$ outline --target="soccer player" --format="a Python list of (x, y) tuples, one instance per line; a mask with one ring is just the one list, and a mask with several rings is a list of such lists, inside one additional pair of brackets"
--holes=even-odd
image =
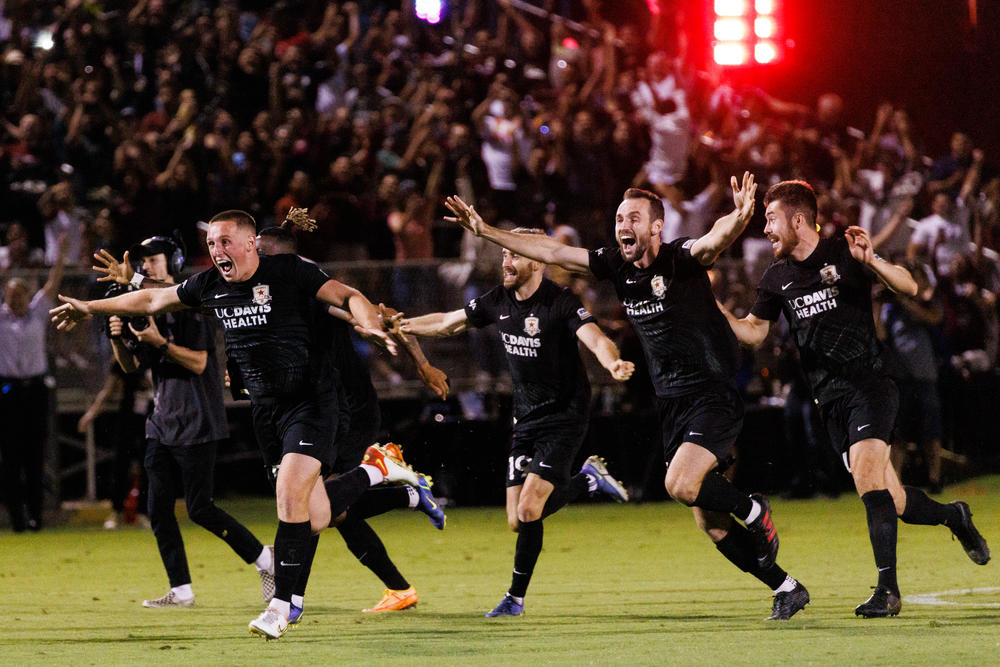
[[(583, 494), (601, 491), (623, 502), (627, 500), (627, 491), (610, 475), (599, 457), (589, 457), (578, 474), (570, 478), (570, 469), (581, 446), (588, 422), (591, 391), (589, 382), (576, 342), (581, 340), (616, 380), (626, 381), (635, 369), (632, 362), (622, 360), (615, 344), (600, 330), (593, 318), (571, 291), (544, 278), (544, 265), (504, 249), (502, 267), (504, 284), (469, 302), (464, 309), (401, 320), (401, 331), (422, 336), (451, 336), (470, 328), (496, 324), (503, 342), (513, 384), (513, 432), (506, 483), (506, 513), (511, 530), (518, 533), (511, 586), (501, 602), (486, 617), (522, 615), (525, 595), (543, 542), (543, 519)], [(540, 229), (518, 229), (527, 235), (544, 234)]]
[[(260, 575), (266, 602), (274, 588), (272, 554), (247, 528), (213, 502), (215, 460), (219, 445), (228, 435), (222, 392), (221, 374), (215, 346), (215, 333), (199, 312), (181, 311), (152, 318), (140, 329), (116, 316), (109, 317), (109, 332), (115, 361), (127, 374), (148, 367), (153, 377), (154, 407), (146, 422), (146, 443), (144, 465), (147, 472), (149, 518), (171, 589), (161, 598), (143, 600), (143, 607), (188, 607), (195, 602), (183, 540), (174, 513), (177, 482), (182, 483), (188, 514), (192, 521), (224, 540), (246, 563), (254, 563)], [(133, 258), (141, 260), (145, 276), (165, 284), (173, 284), (185, 261), (182, 246), (172, 237), (158, 236), (147, 239), (132, 250)], [(132, 336), (122, 336), (126, 325)]]
[[(731, 179), (735, 211), (718, 219), (708, 233), (696, 239), (680, 238), (666, 244), (660, 241), (665, 207), (656, 195), (636, 188), (627, 189), (616, 213), (615, 230), (617, 245), (593, 250), (567, 246), (546, 237), (503, 231), (486, 224), (473, 208), (455, 196), (446, 201), (457, 221), (467, 229), (521, 256), (611, 281), (643, 346), (660, 411), (666, 471), (665, 488), (674, 499), (692, 507), (696, 523), (730, 562), (769, 586), (775, 592), (771, 620), (787, 620), (809, 602), (808, 590), (775, 563), (779, 543), (767, 500), (760, 494), (749, 495), (737, 489), (723, 474), (733, 463), (733, 447), (742, 424), (743, 402), (733, 381), (737, 343), (711, 292), (707, 270), (744, 229), (753, 212), (756, 187), (752, 174), (745, 173), (741, 183)], [(732, 515), (744, 522), (745, 526), (733, 521)]]
[(961, 501), (941, 505), (917, 488), (902, 486), (891, 464), (888, 444), (898, 404), (898, 391), (890, 379), (881, 372), (871, 301), (871, 287), (876, 278), (891, 290), (913, 296), (918, 286), (908, 271), (875, 255), (868, 233), (860, 227), (848, 227), (843, 238), (820, 239), (816, 225), (817, 205), (814, 190), (804, 181), (786, 181), (773, 185), (765, 195), (766, 221), (764, 232), (771, 243), (776, 260), (761, 278), (756, 303), (742, 320), (725, 313), (739, 341), (756, 347), (766, 338), (770, 324), (783, 313), (796, 340), (801, 360), (830, 439), (840, 453), (866, 509), (870, 538), (878, 571), (878, 583), (872, 596), (854, 611), (865, 618), (895, 616), (902, 610), (896, 570), (897, 515), (904, 523), (947, 526), (960, 541), (970, 559), (981, 566), (989, 561), (989, 548), (972, 522), (969, 506)]
[(367, 448), (362, 466), (323, 485), (321, 476), (332, 469), (338, 412), (335, 372), (328, 353), (328, 343), (316, 341), (314, 300), (349, 310), (369, 338), (380, 341), (395, 355), (396, 343), (380, 329), (377, 311), (359, 291), (329, 277), (316, 266), (292, 255), (260, 257), (256, 249), (256, 223), (247, 212), (232, 209), (218, 214), (209, 221), (207, 241), (213, 267), (189, 278), (178, 286), (143, 290), (105, 299), (87, 302), (59, 295), (64, 304), (50, 311), (58, 330), (68, 330), (92, 314), (139, 316), (200, 307), (212, 312), (222, 325), (227, 355), (237, 366), (250, 396), (255, 431), (268, 463), (280, 465), (276, 481), (278, 527), (275, 538), (275, 593), (266, 610), (250, 623), (251, 633), (277, 639), (287, 630), (291, 599), (312, 534), (326, 527), (370, 486), (386, 481), (402, 481), (418, 487), (417, 473), (378, 446)]
[[(437, 529), (444, 529), (446, 516), (434, 499), (427, 476), (418, 474), (419, 486), (374, 487), (366, 491), (334, 523), (352, 554), (386, 585), (382, 600), (364, 612), (383, 612), (407, 609), (417, 604), (417, 593), (391, 560), (382, 541), (365, 519), (398, 508), (418, 508), (427, 514)], [(376, 393), (367, 364), (356, 351), (350, 337), (353, 321), (349, 313), (318, 303), (320, 310), (330, 309), (330, 315), (320, 314), (317, 320), (319, 340), (328, 342), (341, 378), (337, 393), (341, 403), (332, 474), (344, 473), (361, 463), (366, 448), (377, 438), (381, 418)], [(256, 240), (260, 255), (294, 254), (298, 250), (295, 236), (284, 225), (261, 229)], [(448, 387), (445, 375), (429, 363), (416, 343), (409, 338), (402, 343), (417, 362), (421, 377), (442, 400), (447, 397)], [(303, 559), (304, 575), (300, 577), (291, 599), (289, 624), (297, 624), (303, 612), (305, 588), (319, 536), (315, 534)]]

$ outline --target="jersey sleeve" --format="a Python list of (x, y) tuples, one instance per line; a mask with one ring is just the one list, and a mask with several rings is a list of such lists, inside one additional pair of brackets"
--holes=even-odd
[(318, 265), (304, 260), (294, 255), (282, 255), (281, 258), (288, 262), (289, 266), (286, 268), (290, 273), (291, 281), (309, 294), (314, 296), (320, 289), (331, 278)]
[(597, 279), (613, 279), (616, 271), (621, 262), (621, 256), (617, 247), (612, 246), (589, 250), (588, 266), (591, 272)]
[(782, 303), (779, 294), (768, 288), (770, 275), (770, 271), (766, 271), (760, 282), (757, 289), (757, 297), (755, 302), (749, 312), (756, 317), (773, 322), (778, 319), (782, 311)]
[(711, 266), (705, 266), (691, 255), (691, 250), (696, 240), (689, 237), (679, 237), (667, 244), (675, 259), (675, 265), (679, 273), (688, 274), (692, 274), (707, 271)]
[(206, 290), (213, 273), (217, 270), (213, 267), (189, 277), (177, 287), (177, 294), (180, 301), (188, 307), (197, 308), (203, 303), (205, 290)]
[(583, 305), (578, 296), (566, 288), (562, 288), (556, 299), (556, 311), (561, 319), (565, 321), (569, 330), (574, 333), (581, 327), (586, 324), (596, 322), (595, 318)]
[(500, 288), (496, 288), (484, 294), (471, 300), (465, 307), (465, 312), (469, 322), (473, 327), (480, 328), (487, 326), (497, 321), (497, 304)]

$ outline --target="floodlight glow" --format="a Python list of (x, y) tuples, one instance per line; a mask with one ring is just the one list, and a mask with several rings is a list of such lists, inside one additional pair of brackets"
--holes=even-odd
[(715, 0), (715, 12), (716, 16), (743, 16), (747, 11), (746, 0)]
[(724, 18), (715, 20), (714, 31), (714, 35), (717, 40), (724, 41), (738, 41), (742, 40), (747, 36), (748, 30), (747, 22), (740, 18)]
[(418, 18), (432, 24), (439, 23), (442, 17), (443, 11), (444, 0), (415, 0), (415, 13)]
[(775, 4), (774, 0), (755, 0), (755, 9), (758, 15), (769, 15), (775, 13)]
[(770, 17), (759, 17), (755, 19), (754, 26), (754, 31), (757, 37), (764, 39), (770, 38), (774, 36), (776, 32), (776, 25), (774, 19)]
[(717, 64), (722, 65), (742, 65), (746, 64), (749, 58), (748, 50), (746, 45), (740, 42), (721, 42), (714, 45), (714, 59)]
[(767, 64), (776, 60), (778, 55), (776, 45), (772, 42), (758, 42), (754, 48), (754, 59), (761, 64)]

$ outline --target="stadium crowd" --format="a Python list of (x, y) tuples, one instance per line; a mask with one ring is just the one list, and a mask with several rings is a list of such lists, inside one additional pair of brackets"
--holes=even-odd
[[(518, 0), (456, 2), (439, 25), (417, 19), (409, 2), (298, 0), (273, 3), (196, 0), (4, 2), (0, 22), (0, 98), (4, 111), (0, 138), (0, 276), (55, 264), (64, 238), (66, 265), (89, 266), (92, 253), (105, 248), (116, 256), (141, 239), (180, 230), (194, 265), (209, 265), (198, 223), (214, 211), (237, 208), (252, 212), (261, 227), (281, 222), (290, 207), (308, 207), (320, 226), (302, 245), (316, 261), (464, 259), (455, 289), (476, 292), (496, 281), (493, 258), (477, 262), (477, 242), (443, 221), (443, 195), (458, 193), (492, 223), (541, 227), (570, 244), (592, 247), (610, 242), (613, 212), (625, 187), (652, 189), (668, 204), (663, 237), (700, 236), (727, 207), (729, 174), (752, 171), (764, 190), (780, 180), (802, 177), (818, 189), (821, 233), (829, 237), (856, 223), (869, 230), (880, 255), (905, 261), (922, 283), (918, 297), (879, 296), (880, 323), (894, 375), (905, 388), (901, 417), (926, 459), (930, 486), (940, 486), (941, 444), (979, 458), (997, 433), (986, 404), (996, 387), (1000, 232), (1000, 179), (970, 133), (955, 131), (948, 155), (927, 157), (918, 119), (886, 102), (864, 130), (847, 126), (844, 99), (828, 92), (811, 109), (695, 69), (683, 38), (684, 11), (667, 2), (652, 16), (640, 2), (621, 14), (595, 0), (565, 4), (565, 16), (526, 12)], [(740, 385), (750, 397), (777, 397), (785, 406), (788, 425), (811, 437), (809, 401), (790, 361), (792, 347), (779, 331), (768, 351), (748, 356)], [(717, 295), (739, 317), (750, 307), (755, 283), (772, 258), (759, 216), (717, 266)], [(406, 309), (409, 290), (400, 272), (397, 308)], [(622, 331), (620, 313), (610, 312), (603, 321)], [(577, 281), (585, 305), (594, 295), (585, 282)]]

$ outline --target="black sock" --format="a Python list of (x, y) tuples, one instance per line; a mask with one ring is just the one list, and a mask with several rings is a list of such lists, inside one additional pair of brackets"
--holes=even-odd
[(710, 472), (705, 476), (693, 505), (705, 510), (730, 513), (743, 521), (749, 515), (754, 504), (749, 496), (738, 489), (726, 478), (717, 472)]
[(542, 547), (543, 539), (543, 524), (542, 519), (529, 522), (521, 522), (517, 540), (514, 561), (514, 568), (511, 587), (508, 592), (511, 596), (523, 598), (526, 593), (533, 571)]
[(367, 567), (382, 581), (386, 588), (393, 590), (405, 590), (410, 586), (407, 580), (403, 577), (389, 557), (383, 544), (373, 529), (365, 521), (354, 521), (341, 524), (337, 528), (349, 549), (360, 562)]
[(553, 490), (546, 502), (542, 511), (541, 518), (543, 519), (557, 511), (567, 504), (572, 502), (589, 492), (589, 482), (588, 475), (583, 473), (579, 473), (571, 478), (568, 483)]
[(311, 568), (318, 544), (319, 535), (314, 533), (309, 541), (305, 552), (303, 556), (298, 580), (293, 590), (294, 595), (304, 596), (309, 577), (311, 572)]
[(345, 522), (362, 521), (368, 518), (379, 515), (394, 509), (409, 508), (410, 494), (406, 486), (389, 486), (387, 487), (371, 487), (366, 491), (348, 508)]
[(904, 511), (899, 518), (908, 524), (927, 525), (952, 525), (961, 519), (961, 515), (957, 507), (940, 503), (934, 500), (921, 490), (911, 486), (904, 486), (906, 497), (906, 505)]
[(896, 567), (897, 518), (893, 498), (888, 490), (874, 490), (863, 494), (862, 500), (866, 508), (870, 539), (878, 572), (878, 585), (886, 588), (892, 592), (898, 594)]
[(769, 568), (761, 569), (758, 564), (756, 554), (756, 546), (748, 530), (733, 521), (725, 537), (715, 544), (717, 550), (742, 571), (749, 573), (764, 583), (773, 590), (778, 588), (786, 579), (787, 573), (776, 564), (772, 564)]
[(298, 523), (289, 523), (279, 520), (274, 543), (275, 598), (282, 601), (289, 602), (294, 591), (299, 583), (299, 579), (309, 546), (311, 535), (310, 521)]
[(331, 521), (335, 520), (339, 515), (360, 498), (371, 485), (371, 480), (366, 471), (358, 467), (334, 479), (325, 482), (326, 491), (330, 501), (331, 513)]

